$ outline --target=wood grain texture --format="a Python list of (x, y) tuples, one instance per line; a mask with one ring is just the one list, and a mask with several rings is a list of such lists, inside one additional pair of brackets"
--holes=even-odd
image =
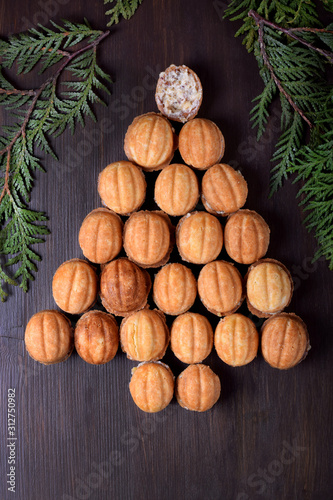
[[(1, 307), (0, 366), (1, 387), (0, 412), (0, 498), (26, 500), (132, 500), (220, 500), (270, 499), (275, 500), (320, 500), (332, 498), (333, 481), (332, 425), (332, 275), (324, 261), (310, 265), (316, 243), (302, 225), (302, 214), (295, 199), (298, 187), (289, 183), (268, 201), (270, 159), (277, 136), (279, 112), (276, 107), (263, 140), (257, 145), (249, 120), (251, 101), (262, 87), (255, 60), (233, 36), (236, 26), (220, 19), (225, 2), (144, 0), (134, 17), (111, 28), (111, 34), (99, 49), (101, 66), (111, 73), (114, 82), (108, 108), (97, 107), (98, 124), (88, 123), (86, 129), (77, 128), (74, 138), (67, 132), (53, 143), (61, 161), (42, 159), (48, 173), (37, 173), (31, 201), (31, 207), (48, 212), (51, 234), (38, 250), (43, 258), (35, 281), (26, 295), (17, 289)], [(180, 408), (174, 399), (167, 409), (156, 415), (143, 414), (133, 403), (128, 389), (131, 368), (136, 365), (119, 352), (113, 361), (103, 366), (90, 366), (74, 353), (68, 361), (54, 366), (40, 366), (27, 355), (23, 341), (25, 324), (36, 311), (55, 307), (51, 291), (52, 275), (64, 260), (82, 256), (78, 242), (79, 227), (87, 213), (100, 205), (97, 189), (98, 174), (108, 163), (124, 159), (123, 140), (128, 126), (136, 115), (156, 110), (153, 91), (158, 73), (172, 63), (186, 64), (198, 73), (204, 89), (203, 102), (199, 115), (217, 122), (225, 137), (226, 145), (225, 161), (240, 169), (249, 184), (249, 195), (246, 207), (262, 215), (271, 228), (271, 242), (267, 256), (280, 260), (289, 268), (295, 279), (295, 293), (288, 310), (300, 316), (308, 326), (312, 348), (306, 360), (291, 371), (280, 372), (269, 367), (260, 356), (248, 366), (233, 369), (222, 362), (214, 351), (205, 362), (221, 377), (222, 395), (216, 406), (206, 414), (196, 414)], [(0, 35), (4, 36), (25, 29), (28, 23), (44, 22), (49, 17), (57, 22), (64, 18), (79, 22), (86, 16), (95, 28), (106, 29), (103, 1), (51, 0), (47, 2), (14, 0), (0, 3)], [(8, 387), (15, 387), (17, 394), (17, 470), (15, 495), (7, 491), (6, 411)], [(12, 79), (21, 88), (34, 88), (42, 78), (34, 74)], [(153, 199), (155, 172), (146, 175), (149, 185), (144, 209), (157, 209)], [(168, 351), (164, 359), (176, 376), (186, 367)], [(207, 314), (198, 298), (191, 310)], [(215, 329), (219, 318), (206, 314)], [(180, 261), (175, 249), (171, 260)], [(198, 276), (199, 266), (193, 266), (194, 274)], [(238, 266), (244, 276), (247, 266)], [(223, 248), (221, 258), (229, 260)], [(239, 312), (248, 314), (244, 304)]]

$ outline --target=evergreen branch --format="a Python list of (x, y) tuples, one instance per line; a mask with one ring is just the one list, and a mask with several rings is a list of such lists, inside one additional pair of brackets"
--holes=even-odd
[(299, 115), (295, 110), (291, 123), (282, 134), (277, 142), (276, 149), (271, 160), (273, 162), (278, 162), (276, 166), (272, 169), (272, 173), (270, 185), (271, 188), (270, 195), (271, 196), (282, 186), (283, 180), (288, 178), (287, 172), (289, 167), (295, 159), (297, 152), (299, 149), (301, 144), (304, 131), (303, 123)]
[(4, 302), (6, 299), (8, 295), (8, 294), (3, 288), (2, 284), (5, 283), (8, 285), (15, 286), (17, 286), (17, 282), (9, 277), (3, 270), (0, 264), (0, 298), (1, 302)]
[(24, 95), (33, 96), (37, 93), (36, 92), (35, 90), (27, 90), (9, 89), (4, 89), (0, 88), (0, 94), (13, 95)]
[(42, 50), (43, 51), (47, 50), (49, 52), (54, 52), (52, 53), (56, 52), (56, 54), (61, 55), (67, 57), (68, 57), (72, 54), (70, 52), (61, 50), (59, 49), (55, 51), (51, 48), (49, 48), (43, 47)]
[[(318, 19), (315, 2), (311, 0), (232, 0), (226, 12), (226, 17), (243, 20), (243, 24), (235, 35), (245, 34), (244, 42), (249, 52), (253, 50), (259, 66), (260, 74), (264, 82), (264, 91), (254, 100), (255, 105), (251, 113), (251, 119), (258, 128), (257, 136), (259, 140), (265, 129), (270, 113), (270, 106), (275, 96), (279, 95), (281, 106), (281, 131), (272, 160), (275, 164), (272, 170), (271, 185), (271, 196), (292, 173), (295, 177), (293, 181), (301, 183), (297, 196), (301, 199), (300, 204), (306, 215), (304, 221), (309, 231), (313, 231), (319, 245), (313, 260), (323, 256), (328, 260), (330, 269), (333, 269), (333, 91), (325, 72), (325, 65), (333, 63), (333, 23), (323, 28)], [(333, 2), (324, 1), (324, 7), (333, 14)], [(310, 126), (310, 137), (307, 141), (305, 122)], [(323, 44), (330, 49), (322, 48)]]
[(9, 179), (10, 161), (10, 150), (9, 148), (7, 155), (6, 168), (5, 175), (4, 186), (1, 193), (0, 198), (0, 205), (3, 198), (6, 193), (9, 195), (10, 195), (9, 184)]
[[(333, 52), (322, 49), (317, 47), (296, 35), (293, 33), (297, 30), (290, 28), (288, 29), (278, 25), (266, 19), (253, 10), (250, 10), (248, 15), (253, 18), (259, 29), (259, 41), (261, 36), (263, 40), (262, 25), (266, 25), (285, 34), (289, 36), (300, 43), (326, 57), (331, 64), (333, 63)], [(333, 31), (329, 30), (322, 30), (321, 28), (320, 32), (333, 34)], [(305, 28), (298, 28), (297, 31), (305, 31)], [(314, 32), (314, 28), (310, 28), (306, 30), (309, 31)]]
[(270, 78), (262, 93), (252, 101), (254, 102), (259, 101), (250, 112), (251, 117), (251, 121), (253, 121), (253, 128), (257, 126), (258, 127), (257, 138), (258, 142), (265, 130), (269, 115), (268, 108), (276, 94), (277, 89), (273, 78)]
[(9, 179), (10, 159), (11, 151), (13, 146), (17, 140), (21, 135), (25, 138), (25, 130), (31, 115), (38, 99), (45, 87), (47, 82), (45, 82), (35, 93), (34, 98), (27, 112), (23, 122), (21, 126), (17, 132), (7, 146), (0, 151), (0, 156), (7, 152), (7, 162), (5, 176), (5, 184), (0, 196), (0, 204), (6, 191), (10, 196), (9, 183)]
[[(324, 33), (333, 33), (333, 31), (325, 28), (321, 28), (305, 27), (291, 27), (293, 28), (289, 28), (289, 32), (309, 32), (317, 34)], [(302, 39), (298, 40), (301, 41), (301, 40)]]
[(303, 146), (298, 152), (294, 162), (287, 172), (296, 174), (294, 182), (302, 181), (303, 185), (299, 190), (297, 196), (302, 198), (300, 204), (308, 214), (304, 221), (309, 231), (314, 230), (319, 246), (314, 259), (317, 259), (323, 256), (328, 260), (330, 269), (333, 270), (333, 131), (325, 133), (322, 139), (322, 143), (313, 149), (308, 146)]
[[(64, 27), (53, 24), (57, 31), (41, 27), (40, 30), (33, 29), (26, 33), (11, 37), (8, 42), (0, 41), (0, 54), (3, 66), (10, 68), (17, 59), (19, 73), (30, 71), (38, 62), (42, 62), (42, 71), (49, 67), (57, 65), (53, 75), (46, 79), (39, 88), (31, 90), (18, 90), (5, 78), (0, 69), (0, 103), (10, 109), (15, 109), (17, 122), (12, 126), (3, 127), (5, 136), (0, 138), (0, 169), (5, 173), (0, 179), (0, 254), (12, 257), (7, 259), (6, 266), (15, 266), (16, 270), (13, 279), (8, 276), (0, 265), (0, 299), (4, 300), (7, 294), (1, 286), (2, 282), (12, 285), (17, 284), (26, 292), (28, 288), (28, 282), (34, 279), (33, 274), (37, 269), (35, 262), (41, 259), (32, 249), (31, 245), (44, 242), (44, 236), (50, 232), (43, 222), (47, 220), (45, 214), (31, 210), (27, 207), (33, 183), (32, 171), (42, 169), (39, 160), (33, 153), (36, 147), (56, 157), (49, 144), (49, 137), (63, 132), (68, 125), (73, 132), (77, 121), (84, 125), (83, 115), (95, 118), (88, 104), (96, 102), (103, 102), (96, 94), (95, 89), (109, 92), (102, 80), (111, 81), (108, 75), (97, 66), (96, 49), (100, 42), (108, 36), (109, 32), (94, 31), (88, 25), (76, 24), (64, 20)], [(59, 97), (56, 92), (60, 77), (67, 69), (77, 81), (61, 82), (80, 90), (69, 94), (62, 91)], [(85, 40), (85, 45), (71, 51), (62, 50), (67, 47), (72, 47)]]
[[(37, 102), (40, 96), (44, 90), (49, 84), (56, 85), (59, 76), (70, 62), (81, 54), (97, 46), (105, 37), (109, 35), (109, 31), (108, 31), (101, 34), (98, 39), (95, 40), (84, 47), (72, 53), (62, 64), (55, 73), (55, 74), (46, 80), (38, 89), (34, 91), (34, 97), (28, 109), (23, 122), (20, 128), (7, 146), (0, 151), (0, 156), (6, 152), (7, 152), (7, 165), (5, 177), (5, 185), (0, 196), (0, 204), (6, 191), (10, 194), (8, 191), (8, 182), (10, 162), (10, 152), (15, 142), (21, 135), (25, 136), (26, 127)], [(21, 91), (17, 91), (18, 94)]]
[(307, 27), (318, 26), (319, 21), (316, 10), (316, 3), (312, 0), (278, 0), (232, 0), (225, 12), (224, 18), (230, 18), (231, 21), (238, 20), (242, 20), (243, 24), (237, 31), (235, 36), (245, 35), (242, 43), (245, 45), (248, 52), (252, 52), (255, 44), (258, 38), (256, 24), (253, 18), (248, 15), (249, 11), (254, 10), (260, 15), (268, 20), (272, 20), (280, 26), (290, 29), (296, 25), (299, 27)]
[[(22, 33), (16, 36), (11, 36), (9, 42), (0, 41), (0, 55), (2, 58), (2, 64), (4, 67), (11, 68), (14, 62), (17, 61), (18, 74), (29, 72), (38, 62), (42, 62), (42, 72), (46, 69), (54, 64), (55, 60), (58, 62), (64, 57), (68, 57), (69, 53), (63, 50), (65, 48), (73, 47), (88, 37), (94, 42), (101, 35), (101, 31), (92, 30), (87, 24), (74, 24), (68, 21), (64, 21), (64, 27), (58, 25), (51, 21), (49, 22), (58, 30), (56, 31), (40, 26), (39, 29), (32, 28), (26, 33)], [(54, 59), (58, 57), (61, 59)]]
[(249, 16), (254, 19), (258, 27), (258, 33), (260, 48), (260, 50), (264, 63), (270, 72), (271, 76), (279, 90), (283, 94), (290, 104), (294, 109), (303, 119), (311, 128), (312, 124), (303, 112), (297, 105), (293, 100), (288, 92), (284, 88), (281, 82), (278, 77), (277, 77), (271, 64), (269, 58), (267, 54), (266, 47), (264, 39), (264, 33), (262, 17), (257, 15), (253, 10), (249, 12)]
[(131, 18), (143, 0), (104, 0), (104, 4), (111, 3), (111, 4), (116, 3), (110, 10), (106, 11), (105, 15), (111, 15), (110, 19), (107, 25), (109, 27), (114, 24), (118, 24), (121, 16), (127, 20)]
[(17, 204), (13, 199), (13, 215), (10, 227), (10, 236), (11, 243), (10, 248), (17, 254), (13, 258), (8, 260), (7, 266), (11, 265), (20, 264), (14, 276), (14, 279), (21, 278), (20, 286), (26, 293), (28, 289), (28, 280), (35, 280), (30, 271), (38, 271), (34, 261), (41, 261), (40, 256), (30, 249), (30, 245), (44, 242), (43, 235), (50, 234), (48, 229), (45, 225), (35, 224), (38, 222), (48, 220), (43, 213), (29, 210), (22, 204)]

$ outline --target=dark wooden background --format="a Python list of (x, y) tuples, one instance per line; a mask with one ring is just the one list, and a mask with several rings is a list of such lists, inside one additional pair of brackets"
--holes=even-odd
[[(324, 261), (310, 264), (317, 243), (302, 225), (302, 214), (295, 199), (297, 187), (290, 182), (268, 201), (270, 160), (278, 132), (279, 112), (277, 107), (261, 143), (257, 144), (249, 120), (251, 101), (262, 88), (256, 62), (233, 36), (237, 26), (221, 18), (226, 3), (209, 1), (144, 0), (134, 17), (112, 28), (110, 37), (100, 46), (99, 59), (102, 67), (112, 75), (114, 82), (108, 108), (97, 107), (98, 124), (88, 123), (86, 129), (77, 128), (74, 138), (66, 133), (53, 143), (60, 159), (58, 163), (49, 157), (43, 160), (47, 174), (37, 174), (31, 202), (33, 208), (47, 212), (52, 233), (38, 249), (43, 259), (28, 295), (17, 289), (1, 307), (0, 365), (1, 381), (0, 419), (1, 424), (0, 465), (0, 498), (26, 500), (124, 500), (128, 499), (163, 500), (234, 500), (257, 499), (288, 500), (328, 500), (333, 498), (332, 435), (332, 275)], [(271, 226), (271, 241), (268, 256), (281, 260), (291, 270), (296, 284), (294, 296), (288, 310), (300, 315), (308, 325), (312, 348), (307, 359), (293, 370), (283, 372), (270, 368), (259, 355), (249, 366), (234, 369), (225, 365), (214, 351), (206, 361), (221, 378), (222, 394), (214, 409), (202, 415), (184, 410), (174, 401), (164, 412), (154, 415), (144, 414), (132, 402), (128, 389), (131, 369), (135, 364), (119, 352), (113, 361), (102, 367), (87, 365), (75, 352), (66, 363), (47, 367), (34, 362), (24, 350), (24, 328), (30, 316), (42, 309), (55, 307), (51, 291), (52, 274), (64, 260), (82, 256), (77, 237), (82, 220), (89, 211), (100, 205), (96, 185), (99, 172), (110, 162), (124, 159), (123, 140), (126, 129), (136, 115), (156, 110), (153, 91), (158, 73), (172, 63), (188, 65), (198, 73), (204, 87), (204, 97), (200, 115), (216, 121), (227, 140), (224, 161), (241, 169), (250, 186), (247, 207), (258, 211)], [(55, 0), (44, 1), (2, 0), (0, 7), (1, 36), (24, 30), (31, 25), (64, 18), (79, 22), (86, 16), (95, 28), (106, 29), (103, 1)], [(6, 406), (8, 387), (15, 387), (17, 395), (17, 435), (16, 494), (7, 492)], [(185, 366), (168, 350), (165, 360), (177, 376)], [(41, 77), (30, 75), (13, 81), (25, 88), (36, 87)], [(147, 174), (149, 188), (145, 208), (154, 208), (153, 185), (157, 174)], [(193, 310), (205, 312), (198, 299)], [(214, 329), (219, 318), (209, 315)]]

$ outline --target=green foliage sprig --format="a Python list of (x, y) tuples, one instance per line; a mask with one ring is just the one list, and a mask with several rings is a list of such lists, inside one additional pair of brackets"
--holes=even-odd
[[(97, 46), (110, 33), (90, 29), (89, 23), (75, 24), (65, 20), (62, 26), (52, 23), (53, 29), (41, 27), (10, 37), (8, 41), (0, 40), (0, 104), (10, 111), (14, 118), (14, 125), (2, 127), (2, 134), (0, 141), (0, 255), (4, 256), (0, 266), (0, 297), (3, 302), (8, 294), (1, 285), (18, 285), (27, 292), (29, 280), (34, 280), (33, 273), (37, 270), (36, 263), (41, 258), (30, 246), (44, 241), (44, 236), (50, 232), (44, 223), (47, 219), (44, 213), (28, 209), (34, 173), (37, 169), (43, 170), (39, 158), (35, 155), (38, 149), (57, 158), (50, 142), (50, 138), (59, 136), (68, 126), (73, 134), (77, 123), (84, 125), (86, 115), (96, 121), (91, 105), (95, 103), (104, 103), (99, 94), (100, 90), (109, 93), (105, 83), (111, 79), (98, 65), (96, 56)], [(3, 73), (2, 68), (10, 69), (15, 62), (18, 74), (30, 72), (38, 63), (40, 67), (40, 73), (55, 66), (55, 71), (38, 89), (26, 90), (16, 90)], [(4, 270), (3, 260), (7, 268), (13, 266), (15, 270), (13, 278)], [(69, 77), (68, 81), (59, 80), (66, 70)]]
[(104, 0), (104, 4), (109, 4), (107, 3), (116, 4), (112, 8), (107, 11), (104, 15), (111, 16), (109, 21), (107, 25), (109, 27), (114, 24), (118, 24), (121, 16), (127, 20), (131, 18), (143, 0)]
[[(244, 35), (243, 43), (249, 52), (254, 52), (264, 84), (264, 89), (260, 95), (254, 99), (255, 105), (251, 112), (251, 119), (257, 130), (257, 140), (264, 134), (270, 115), (271, 104), (275, 98), (279, 97), (281, 109), (281, 132), (272, 159), (274, 163), (271, 179), (271, 195), (276, 192), (283, 182), (291, 174), (295, 175), (294, 182), (302, 181), (302, 186), (299, 190), (300, 204), (306, 213), (305, 222), (309, 230), (313, 230), (319, 244), (319, 248), (314, 258), (325, 256), (329, 263), (329, 267), (333, 270), (333, 162), (332, 158), (333, 100), (332, 86), (327, 83), (326, 66), (333, 63), (333, 24), (323, 28), (318, 19), (316, 3), (311, 0), (232, 0), (224, 14), (232, 20), (243, 20), (242, 25), (235, 36)], [(333, 12), (332, 0), (325, 0), (321, 3), (329, 12)], [(310, 129), (309, 139), (305, 140)]]

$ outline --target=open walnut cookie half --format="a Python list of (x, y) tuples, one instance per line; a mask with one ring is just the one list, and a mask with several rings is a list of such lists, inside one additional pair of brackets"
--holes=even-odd
[(158, 108), (162, 114), (172, 120), (184, 123), (196, 116), (202, 103), (202, 86), (200, 80), (194, 71), (184, 65), (180, 66), (176, 66), (172, 63), (164, 72), (160, 73), (156, 89), (155, 98)]

